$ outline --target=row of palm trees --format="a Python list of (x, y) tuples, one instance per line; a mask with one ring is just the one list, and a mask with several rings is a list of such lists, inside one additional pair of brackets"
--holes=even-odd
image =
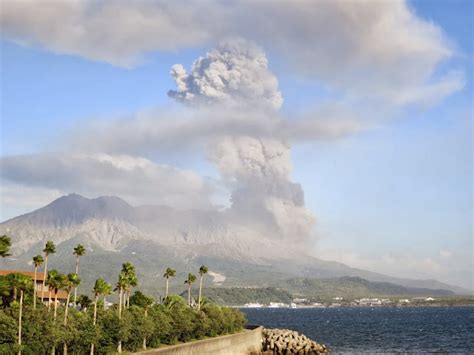
[[(52, 293), (54, 293), (54, 308), (53, 319), (57, 319), (58, 294), (60, 290), (64, 290), (67, 294), (63, 323), (66, 327), (68, 319), (68, 310), (71, 299), (71, 295), (74, 294), (73, 304), (76, 305), (77, 301), (77, 290), (81, 281), (78, 275), (80, 258), (86, 254), (86, 249), (80, 243), (75, 247), (73, 253), (76, 257), (75, 272), (66, 275), (61, 273), (54, 269), (48, 271), (48, 262), (49, 256), (56, 253), (56, 247), (53, 241), (47, 241), (43, 250), (43, 255), (37, 255), (33, 257), (34, 274), (33, 283), (34, 296), (33, 299), (33, 308), (36, 309), (37, 293), (36, 286), (38, 270), (44, 263), (41, 299), (43, 303), (45, 286), (48, 286), (48, 313), (51, 309), (52, 299)], [(122, 308), (129, 308), (131, 290), (139, 284), (134, 265), (129, 262), (125, 262), (122, 266), (114, 291), (118, 292), (119, 299), (118, 306), (118, 310), (119, 320), (122, 316)], [(95, 282), (93, 289), (94, 297), (94, 304), (93, 321), (94, 327), (97, 323), (97, 309), (100, 295), (102, 296), (104, 309), (106, 308), (106, 297), (112, 293), (112, 285), (106, 282), (103, 278), (99, 278)], [(18, 343), (21, 345), (21, 331), (22, 311), (24, 291), (31, 287), (31, 280), (23, 275), (15, 275), (19, 279), (14, 281), (14, 297), (16, 301), (17, 290), (20, 294), (19, 331)], [(10, 238), (4, 235), (0, 237), (0, 257), (6, 257), (12, 255), (9, 253), (11, 244)], [(203, 264), (199, 270), (200, 279), (199, 282), (199, 293), (197, 305), (197, 309), (200, 310), (202, 299), (202, 291), (203, 277), (208, 272), (208, 268)], [(184, 282), (188, 287), (188, 305), (192, 307), (191, 298), (191, 289), (192, 285), (197, 279), (194, 274), (189, 273), (187, 278)], [(166, 280), (166, 288), (165, 299), (168, 298), (169, 286), (169, 279), (176, 276), (176, 270), (168, 267), (163, 276)], [(147, 303), (144, 307), (146, 316), (147, 308), (153, 304), (153, 299), (149, 298)], [(91, 344), (90, 354), (94, 354), (94, 344)], [(122, 344), (118, 343), (118, 352), (122, 352)], [(64, 354), (67, 354), (67, 345), (64, 343)], [(146, 338), (143, 342), (143, 347), (146, 348)]]
[[(202, 289), (203, 279), (204, 275), (208, 273), (208, 266), (202, 265), (199, 270), (200, 279), (198, 300), (197, 307), (199, 311), (201, 306), (202, 300)], [(197, 279), (195, 275), (189, 272), (187, 279), (183, 282), (188, 285), (188, 305), (191, 306), (191, 289), (192, 285)], [(168, 296), (169, 284), (169, 278), (176, 276), (176, 270), (169, 268), (167, 268), (163, 276), (166, 278), (166, 283), (165, 300)]]

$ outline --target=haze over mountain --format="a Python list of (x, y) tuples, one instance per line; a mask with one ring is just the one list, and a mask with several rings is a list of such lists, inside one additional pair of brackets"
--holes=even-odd
[(32, 256), (40, 253), (46, 240), (53, 240), (57, 245), (58, 253), (50, 258), (51, 266), (73, 270), (72, 248), (78, 243), (83, 243), (89, 251), (81, 264), (81, 273), (88, 283), (100, 275), (113, 281), (122, 262), (131, 261), (136, 264), (145, 289), (156, 292), (162, 287), (161, 275), (165, 267), (172, 266), (179, 271), (178, 277), (198, 268), (201, 263), (209, 265), (214, 285), (230, 286), (279, 286), (282, 280), (294, 277), (317, 278), (330, 278), (346, 276), (357, 276), (368, 280), (390, 282), (409, 287), (444, 289), (460, 292), (464, 290), (432, 280), (406, 280), (385, 276), (377, 273), (352, 268), (340, 263), (320, 260), (306, 253), (302, 248), (282, 240), (270, 239), (235, 224), (225, 211), (179, 210), (164, 206), (144, 206), (134, 207), (118, 197), (107, 196), (90, 199), (72, 193), (54, 201), (48, 205), (30, 213), (11, 219), (0, 224), (0, 233), (12, 236), (12, 252), (15, 259), (2, 261), (2, 267), (28, 268)]

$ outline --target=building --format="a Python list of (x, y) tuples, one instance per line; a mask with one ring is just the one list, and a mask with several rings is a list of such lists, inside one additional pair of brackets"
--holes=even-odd
[[(44, 276), (44, 272), (38, 272), (36, 279), (35, 286), (38, 298), (41, 298), (42, 294), (43, 293), (43, 300), (48, 302), (49, 298), (49, 293), (48, 288), (45, 284), (44, 292), (42, 291), (42, 287)], [(0, 270), (0, 276), (5, 276), (14, 273), (20, 273), (34, 280), (34, 272), (27, 271), (13, 270)], [(59, 290), (57, 296), (58, 301), (65, 301), (67, 298), (67, 292), (63, 290)], [(51, 299), (54, 300), (55, 298), (54, 292), (51, 293)]]

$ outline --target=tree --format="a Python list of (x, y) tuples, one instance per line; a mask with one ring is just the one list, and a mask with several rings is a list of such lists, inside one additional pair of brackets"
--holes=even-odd
[[(65, 328), (67, 326), (68, 314), (69, 305), (72, 289), (77, 289), (77, 287), (80, 283), (80, 279), (76, 273), (70, 273), (64, 278), (62, 287), (66, 290), (67, 294), (67, 299), (65, 307), (64, 318), (64, 324)], [(68, 354), (67, 353), (67, 344), (65, 341), (64, 345), (64, 349), (63, 351), (64, 355)]]
[(54, 254), (56, 252), (56, 248), (55, 244), (51, 241), (47, 241), (44, 250), (43, 248), (43, 252), (45, 256), (45, 265), (43, 278), (42, 291), (42, 295), (41, 300), (43, 303), (44, 293), (44, 288), (47, 274), (48, 262), (48, 257), (50, 254)]
[(32, 284), (32, 282), (30, 278), (22, 274), (18, 273), (18, 278), (16, 278), (17, 283), (16, 281), (15, 287), (19, 290), (20, 294), (19, 308), (18, 329), (18, 344), (20, 348), (18, 352), (19, 355), (21, 354), (22, 334), (22, 323), (24, 292), (31, 288)]
[(103, 306), (104, 312), (106, 309), (106, 297), (112, 293), (112, 285), (107, 283), (106, 288), (105, 286), (102, 295), (103, 293)]
[(33, 257), (34, 273), (33, 286), (34, 290), (33, 301), (33, 309), (36, 309), (36, 303), (37, 299), (36, 295), (37, 293), (36, 289), (37, 275), (37, 270), (39, 266), (40, 268), (44, 261), (43, 257), (40, 255), (35, 255), (37, 256)]
[[(97, 317), (97, 306), (99, 298), (99, 296), (107, 292), (111, 287), (104, 279), (100, 278), (96, 280), (93, 290), (95, 298), (94, 304), (93, 323), (94, 327), (96, 325)], [(90, 355), (94, 355), (94, 343), (91, 343)]]
[(133, 264), (129, 262), (125, 262), (127, 263), (122, 264), (122, 269), (121, 273), (122, 273), (125, 279), (124, 289), (121, 291), (125, 291), (124, 299), (123, 300), (123, 304), (129, 304), (129, 297), (131, 288), (136, 286), (138, 284), (138, 280), (136, 276), (136, 273), (135, 268)]
[[(73, 256), (74, 254), (76, 257), (75, 273), (78, 275), (79, 269), (79, 263), (80, 257), (85, 255), (86, 254), (86, 250), (83, 245), (79, 244), (74, 248)], [(74, 304), (76, 304), (77, 298), (77, 286), (74, 290)]]
[(169, 278), (174, 277), (175, 277), (176, 273), (176, 270), (173, 269), (168, 267), (165, 272), (163, 276), (164, 277), (166, 278), (166, 285), (165, 298), (169, 297), (168, 296), (169, 284)]
[(119, 318), (121, 317), (122, 309), (122, 304), (123, 292), (125, 288), (127, 285), (127, 280), (125, 275), (121, 272), (118, 279), (115, 290), (119, 292), (119, 305), (118, 310)]
[(54, 303), (54, 314), (53, 318), (56, 319), (57, 315), (57, 305), (58, 291), (63, 288), (64, 288), (65, 276), (57, 271), (58, 270), (51, 270), (48, 274), (48, 284), (50, 288), (54, 291), (55, 298)]
[(80, 305), (81, 309), (81, 310), (85, 312), (92, 302), (92, 300), (88, 297), (90, 296), (84, 295), (80, 295), (78, 298), (78, 304)]
[(133, 274), (128, 277), (128, 281), (127, 298), (127, 309), (130, 305), (130, 296), (131, 290), (132, 288), (137, 286), (138, 284), (138, 279), (136, 275), (134, 274)]
[(69, 306), (71, 293), (73, 289), (76, 290), (81, 281), (77, 274), (75, 273), (69, 273), (65, 278), (63, 284), (64, 288), (67, 293), (67, 298), (64, 317), (64, 325), (67, 325), (68, 310)]
[(200, 278), (199, 292), (198, 301), (198, 309), (199, 311), (201, 307), (202, 295), (202, 286), (203, 278), (204, 274), (208, 273), (208, 269), (207, 266), (203, 265), (202, 265), (199, 270)]
[(9, 288), (11, 288), (12, 292), (12, 301), (16, 302), (18, 298), (19, 288), (22, 285), (25, 275), (21, 274), (22, 273), (14, 272), (16, 273), (11, 273), (7, 275), (6, 276), (6, 280), (7, 278)]
[[(122, 271), (119, 275), (119, 277), (118, 281), (116, 285), (116, 290), (118, 290), (119, 294), (119, 300), (118, 315), (120, 321), (122, 317), (122, 300), (124, 296), (124, 291), (126, 288), (128, 284), (128, 282), (126, 274)], [(120, 340), (117, 349), (117, 351), (120, 353), (122, 349), (122, 345)]]
[[(140, 291), (136, 291), (130, 300), (132, 305), (135, 305), (140, 307), (144, 309), (144, 317), (147, 318), (148, 316), (148, 312), (149, 308), (153, 305), (154, 301), (153, 297), (145, 295)], [(142, 346), (145, 351), (147, 347), (146, 337), (144, 337), (143, 340)]]
[(191, 286), (196, 280), (196, 276), (190, 273), (188, 273), (188, 278), (183, 282), (188, 285), (188, 305), (191, 306)]
[(10, 256), (11, 254), (9, 253), (11, 245), (11, 239), (7, 235), (4, 235), (0, 236), (0, 257), (4, 258)]
[(45, 282), (48, 287), (48, 312), (50, 311), (52, 300), (52, 293), (54, 289), (55, 281), (55, 280), (59, 274), (57, 270), (53, 269), (48, 272)]

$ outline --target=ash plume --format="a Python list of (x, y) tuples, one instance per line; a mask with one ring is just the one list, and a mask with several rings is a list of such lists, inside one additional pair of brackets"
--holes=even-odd
[[(236, 133), (214, 137), (208, 144), (208, 157), (216, 166), (223, 180), (231, 190), (231, 207), (229, 214), (238, 222), (264, 227), (268, 233), (279, 238), (304, 239), (309, 236), (315, 219), (304, 206), (304, 193), (300, 185), (291, 181), (290, 176), (292, 169), (289, 143), (277, 136), (272, 137), (267, 134), (263, 136)], [(261, 117), (258, 113), (265, 112), (265, 116), (277, 126), (280, 120), (277, 113), (283, 102), (275, 75), (269, 69), (264, 51), (253, 44), (240, 39), (222, 44), (194, 62), (189, 76), (181, 65), (174, 65), (170, 73), (175, 80), (178, 90), (169, 92), (169, 96), (192, 107), (198, 107), (202, 104), (228, 107), (229, 111), (250, 113), (245, 117)], [(235, 120), (235, 115), (229, 115), (229, 119)], [(224, 110), (218, 110), (225, 116)]]

